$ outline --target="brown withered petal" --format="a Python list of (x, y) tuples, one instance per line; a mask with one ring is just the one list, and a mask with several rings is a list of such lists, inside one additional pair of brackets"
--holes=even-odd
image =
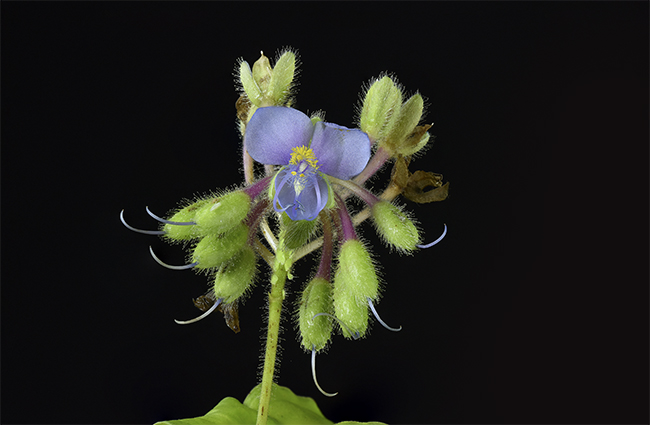
[(235, 105), (236, 109), (236, 114), (238, 119), (245, 123), (247, 122), (248, 112), (250, 108), (251, 103), (247, 96), (241, 95), (237, 100)]
[(197, 298), (192, 300), (194, 304), (197, 308), (203, 312), (207, 311), (208, 310), (213, 306), (216, 301), (214, 297), (213, 293), (207, 293)]
[(238, 304), (236, 301), (229, 304), (221, 304), (216, 308), (224, 314), (224, 318), (228, 327), (236, 333), (239, 333), (240, 331), (238, 312)]
[(397, 186), (401, 191), (406, 188), (411, 174), (408, 169), (408, 166), (410, 162), (410, 157), (406, 157), (399, 155), (395, 162), (395, 163), (391, 172), (391, 183)]
[[(447, 198), (449, 187), (449, 182), (442, 184), (443, 176), (440, 174), (418, 170), (410, 176), (406, 187), (403, 192), (403, 196), (412, 201), (418, 203), (427, 203), (441, 201)], [(425, 189), (433, 187), (434, 189), (425, 191)]]

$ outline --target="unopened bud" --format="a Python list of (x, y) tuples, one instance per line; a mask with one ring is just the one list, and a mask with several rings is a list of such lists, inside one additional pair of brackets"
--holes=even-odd
[(272, 71), (269, 60), (262, 52), (260, 58), (253, 64), (252, 73), (254, 79), (257, 85), (260, 89), (262, 93), (266, 93), (271, 79)]
[(194, 220), (197, 224), (202, 234), (217, 234), (224, 233), (233, 228), (243, 220), (249, 212), (251, 203), (251, 199), (249, 195), (242, 191), (234, 191), (223, 196), (209, 200), (205, 205), (197, 211)]
[(398, 118), (385, 139), (382, 144), (386, 146), (390, 151), (395, 152), (399, 150), (399, 149), (413, 131), (420, 120), (422, 116), (424, 103), (421, 94), (416, 94), (410, 98), (401, 106)]
[(269, 85), (267, 91), (266, 98), (274, 105), (283, 105), (289, 96), (293, 81), (296, 67), (296, 59), (295, 55), (292, 51), (286, 50), (280, 57), (273, 68)]
[[(182, 225), (164, 224), (163, 229), (166, 233), (164, 236), (175, 241), (185, 241), (197, 238), (202, 236), (196, 225)], [(196, 213), (209, 201), (202, 199), (175, 212), (168, 220), (175, 222), (186, 223), (195, 222)]]
[(223, 298), (223, 303), (228, 304), (237, 300), (251, 287), (256, 271), (256, 254), (250, 246), (245, 246), (229, 261), (223, 264), (215, 276), (214, 285), (215, 298)]
[(430, 139), (430, 134), (426, 131), (433, 125), (426, 124), (428, 125), (417, 126), (398, 148), (398, 153), (404, 156), (410, 156), (415, 154), (421, 150), (426, 146)]
[(308, 284), (303, 292), (299, 306), (298, 317), (299, 327), (302, 340), (302, 345), (306, 350), (311, 351), (313, 346), (318, 351), (325, 347), (331, 336), (332, 330), (332, 318), (326, 315), (313, 317), (321, 313), (331, 314), (333, 312), (332, 303), (332, 286), (325, 278), (316, 277)]
[(293, 220), (285, 213), (281, 214), (282, 225), (282, 233), (279, 238), (284, 241), (285, 247), (291, 250), (297, 249), (306, 243), (314, 233), (318, 226), (318, 220)]
[[(239, 77), (242, 88), (246, 94), (246, 96), (252, 105), (259, 106), (261, 103), (262, 97), (262, 93), (259, 87), (253, 78), (253, 74), (248, 62), (242, 60), (240, 63), (239, 72)], [(252, 113), (245, 116), (248, 117), (252, 116)]]
[(221, 235), (213, 234), (204, 237), (194, 248), (192, 262), (198, 262), (197, 269), (207, 269), (219, 267), (225, 262), (231, 259), (237, 252), (243, 248), (247, 241), (249, 229), (245, 224), (241, 223), (229, 232)]
[(415, 225), (401, 209), (389, 202), (381, 201), (375, 204), (372, 208), (372, 215), (374, 223), (379, 234), (386, 242), (401, 252), (410, 252), (415, 249), (416, 245), (419, 241), (419, 234)]
[[(346, 325), (354, 332), (358, 332), (362, 336), (366, 333), (368, 322), (368, 298), (373, 299), (378, 298), (379, 283), (373, 262), (368, 252), (361, 242), (355, 239), (349, 239), (342, 245), (338, 260), (338, 267), (335, 274), (334, 283), (333, 300), (336, 317)], [(347, 337), (352, 337), (349, 331), (343, 327), (343, 334)]]
[(397, 121), (402, 101), (402, 93), (390, 77), (386, 76), (374, 82), (368, 90), (364, 98), (361, 112), (359, 120), (359, 128), (368, 134), (371, 139), (378, 140), (385, 138)]

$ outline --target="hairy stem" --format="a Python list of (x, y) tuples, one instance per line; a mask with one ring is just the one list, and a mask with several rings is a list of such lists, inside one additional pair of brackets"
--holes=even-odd
[(282, 304), (284, 297), (284, 289), (287, 273), (282, 255), (276, 258), (274, 268), (274, 272), (271, 279), (271, 291), (269, 294), (269, 302), (268, 325), (265, 356), (263, 369), (262, 386), (257, 418), (257, 425), (266, 425), (268, 417), (274, 375), (279, 334)]

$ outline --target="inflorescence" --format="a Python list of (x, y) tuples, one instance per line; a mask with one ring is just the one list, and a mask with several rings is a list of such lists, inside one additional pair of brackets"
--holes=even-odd
[[(364, 92), (359, 110), (358, 128), (352, 129), (324, 121), (321, 113), (309, 116), (293, 108), (296, 56), (292, 50), (284, 50), (273, 67), (263, 53), (251, 68), (247, 62), (240, 59), (236, 73), (240, 96), (235, 105), (243, 143), (242, 155), (245, 183), (239, 190), (199, 198), (173, 211), (167, 219), (157, 216), (146, 207), (146, 212), (161, 224), (159, 230), (139, 230), (127, 224), (121, 211), (120, 218), (128, 229), (141, 233), (160, 236), (167, 241), (183, 243), (191, 251), (191, 262), (178, 266), (165, 264), (150, 250), (152, 257), (162, 266), (175, 270), (192, 269), (207, 272), (211, 280), (209, 292), (193, 301), (204, 313), (195, 319), (175, 322), (182, 324), (194, 323), (218, 309), (224, 313), (228, 327), (239, 332), (237, 306), (251, 290), (256, 277), (260, 258), (272, 268), (281, 262), (289, 272), (294, 262), (317, 249), (321, 249), (320, 261), (312, 279), (305, 285), (297, 305), (295, 316), (303, 349), (312, 352), (312, 372), (317, 387), (324, 395), (333, 396), (321, 389), (316, 380), (314, 356), (328, 345), (335, 328), (346, 338), (357, 339), (367, 334), (370, 311), (382, 326), (392, 331), (402, 330), (387, 325), (379, 316), (375, 306), (380, 290), (375, 260), (357, 233), (357, 226), (369, 216), (382, 240), (401, 254), (435, 245), (446, 235), (447, 227), (438, 239), (424, 246), (415, 221), (393, 200), (399, 195), (418, 203), (445, 200), (449, 183), (442, 185), (442, 175), (420, 171), (408, 171), (409, 162), (430, 142), (429, 125), (420, 125), (424, 107), (423, 97), (418, 93), (405, 100), (404, 91), (394, 78), (387, 75), (371, 81)], [(386, 190), (378, 195), (365, 188), (363, 184), (389, 162), (394, 164)], [(360, 199), (366, 207), (352, 216), (346, 203), (351, 196)]]

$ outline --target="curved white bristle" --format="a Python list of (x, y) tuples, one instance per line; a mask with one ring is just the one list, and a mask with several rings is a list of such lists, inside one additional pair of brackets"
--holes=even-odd
[(193, 222), (177, 222), (164, 219), (156, 215), (149, 210), (148, 206), (145, 206), (146, 210), (149, 215), (153, 218), (160, 222), (165, 224), (178, 225), (194, 225), (197, 223)]
[(175, 323), (182, 325), (194, 323), (199, 321), (203, 319), (213, 312), (220, 304), (223, 300), (222, 298), (219, 298), (210, 309), (205, 312), (199, 316), (193, 319), (185, 321), (181, 321), (174, 319)]
[(391, 331), (397, 332), (402, 330), (402, 325), (398, 328), (393, 328), (389, 326), (381, 319), (374, 306), (371, 299), (367, 296), (368, 303), (374, 316), (379, 322), (382, 326)]
[(337, 395), (338, 393), (339, 392), (333, 393), (328, 393), (323, 390), (320, 386), (317, 380), (316, 373), (316, 352), (315, 347), (313, 344), (312, 346), (311, 367), (313, 380), (316, 386), (320, 392), (324, 395), (328, 397), (332, 397)]
[(354, 340), (358, 340), (360, 338), (360, 334), (359, 331), (352, 332), (352, 330), (342, 321), (335, 316), (331, 314), (323, 312), (324, 313), (318, 313), (311, 318), (312, 322), (314, 318), (321, 316), (327, 316), (332, 318), (338, 321), (340, 325), (342, 325), (351, 335)]
[(122, 210), (120, 214), (120, 219), (123, 225), (129, 229), (135, 232), (150, 235), (163, 235), (167, 233), (165, 231), (161, 231), (155, 230), (157, 231), (149, 230), (143, 230), (135, 228), (126, 223), (123, 216), (124, 210)]
[(423, 249), (429, 248), (435, 245), (441, 241), (445, 236), (447, 232), (447, 227), (445, 223), (444, 225), (444, 230), (441, 236), (437, 239), (429, 244), (423, 245), (416, 244), (416, 247)]
[(172, 270), (186, 270), (194, 267), (200, 263), (197, 261), (190, 264), (183, 265), (181, 266), (177, 266), (169, 265), (161, 261), (155, 254), (150, 245), (149, 249), (152, 256), (156, 262), (162, 266)]

